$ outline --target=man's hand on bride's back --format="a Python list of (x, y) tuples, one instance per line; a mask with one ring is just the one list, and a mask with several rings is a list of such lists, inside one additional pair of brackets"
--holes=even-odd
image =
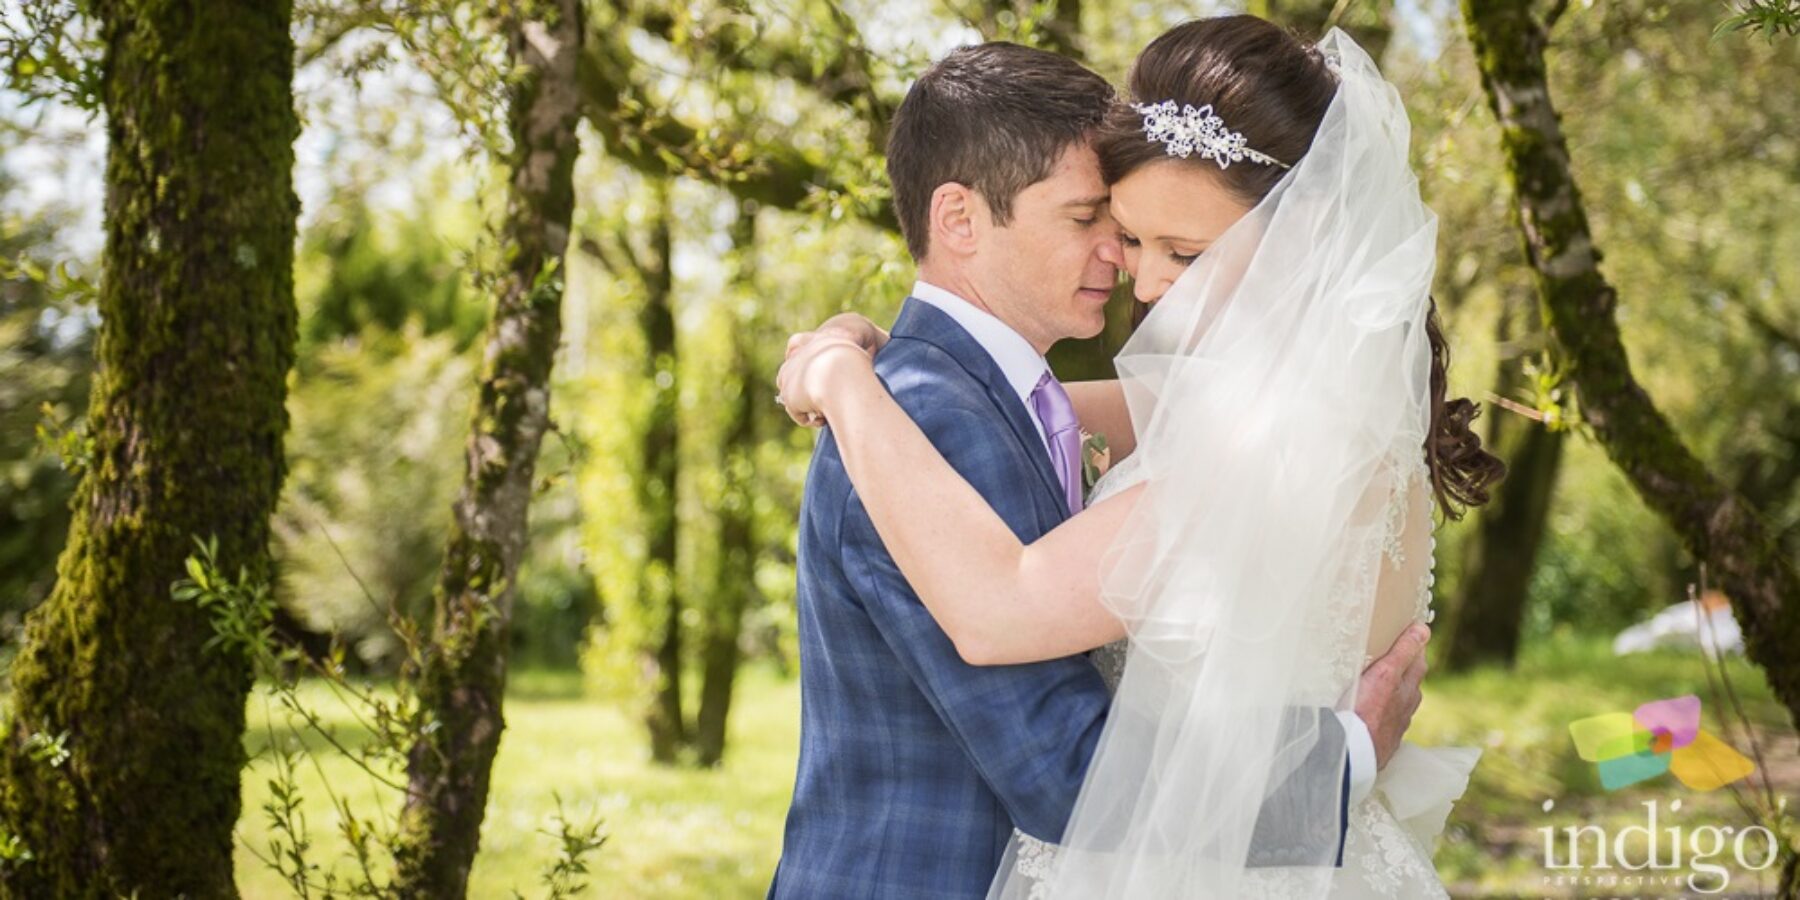
[(1413, 624), (1404, 630), (1387, 653), (1370, 664), (1360, 678), (1355, 711), (1369, 729), (1375, 749), (1378, 769), (1384, 768), (1398, 747), (1422, 698), (1420, 685), (1427, 669), (1424, 651), (1431, 629), (1421, 624)]

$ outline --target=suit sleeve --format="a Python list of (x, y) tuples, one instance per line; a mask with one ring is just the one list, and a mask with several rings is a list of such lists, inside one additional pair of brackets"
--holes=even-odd
[[(1267, 796), (1254, 826), (1247, 863), (1249, 867), (1318, 866), (1326, 859), (1341, 867), (1352, 784), (1351, 773), (1346, 761), (1347, 741), (1345, 725), (1330, 708), (1316, 709), (1316, 739), (1305, 760)], [(1337, 817), (1325, 821), (1314, 815), (1319, 795), (1336, 796)]]
[[(885, 641), (1020, 829), (1042, 840), (1055, 842), (1062, 836), (1105, 719), (1110, 698), (1096, 669), (1082, 656), (1023, 665), (978, 667), (966, 664), (907, 582), (881, 542), (858, 496), (853, 492), (847, 498), (840, 532), (843, 567)], [(1022, 490), (1005, 477), (1013, 471), (1002, 461), (986, 456), (1004, 437), (992, 434), (994, 425), (969, 411), (938, 412), (921, 419), (920, 424), (950, 463), (991, 503), (1008, 502), (1001, 492)]]

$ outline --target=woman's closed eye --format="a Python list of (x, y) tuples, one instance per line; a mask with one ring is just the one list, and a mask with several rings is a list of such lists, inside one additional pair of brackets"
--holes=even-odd
[[(1167, 255), (1173, 261), (1183, 266), (1190, 265), (1197, 260), (1203, 251), (1192, 254), (1183, 254), (1170, 249)], [(1140, 240), (1130, 234), (1121, 232), (1119, 238), (1123, 247), (1130, 249), (1138, 249), (1141, 245)]]

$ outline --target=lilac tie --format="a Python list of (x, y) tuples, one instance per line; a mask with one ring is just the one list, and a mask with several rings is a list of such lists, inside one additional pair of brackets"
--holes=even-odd
[(1046, 370), (1029, 396), (1032, 407), (1043, 427), (1048, 438), (1050, 460), (1063, 488), (1070, 513), (1077, 513), (1083, 509), (1083, 487), (1081, 475), (1081, 441), (1079, 425), (1068, 394), (1050, 372)]

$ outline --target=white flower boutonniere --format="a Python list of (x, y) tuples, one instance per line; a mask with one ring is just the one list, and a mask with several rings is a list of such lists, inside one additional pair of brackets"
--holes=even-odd
[(1082, 440), (1082, 472), (1084, 487), (1084, 495), (1091, 493), (1094, 486), (1110, 467), (1110, 453), (1105, 435), (1091, 434), (1084, 430), (1080, 432)]

